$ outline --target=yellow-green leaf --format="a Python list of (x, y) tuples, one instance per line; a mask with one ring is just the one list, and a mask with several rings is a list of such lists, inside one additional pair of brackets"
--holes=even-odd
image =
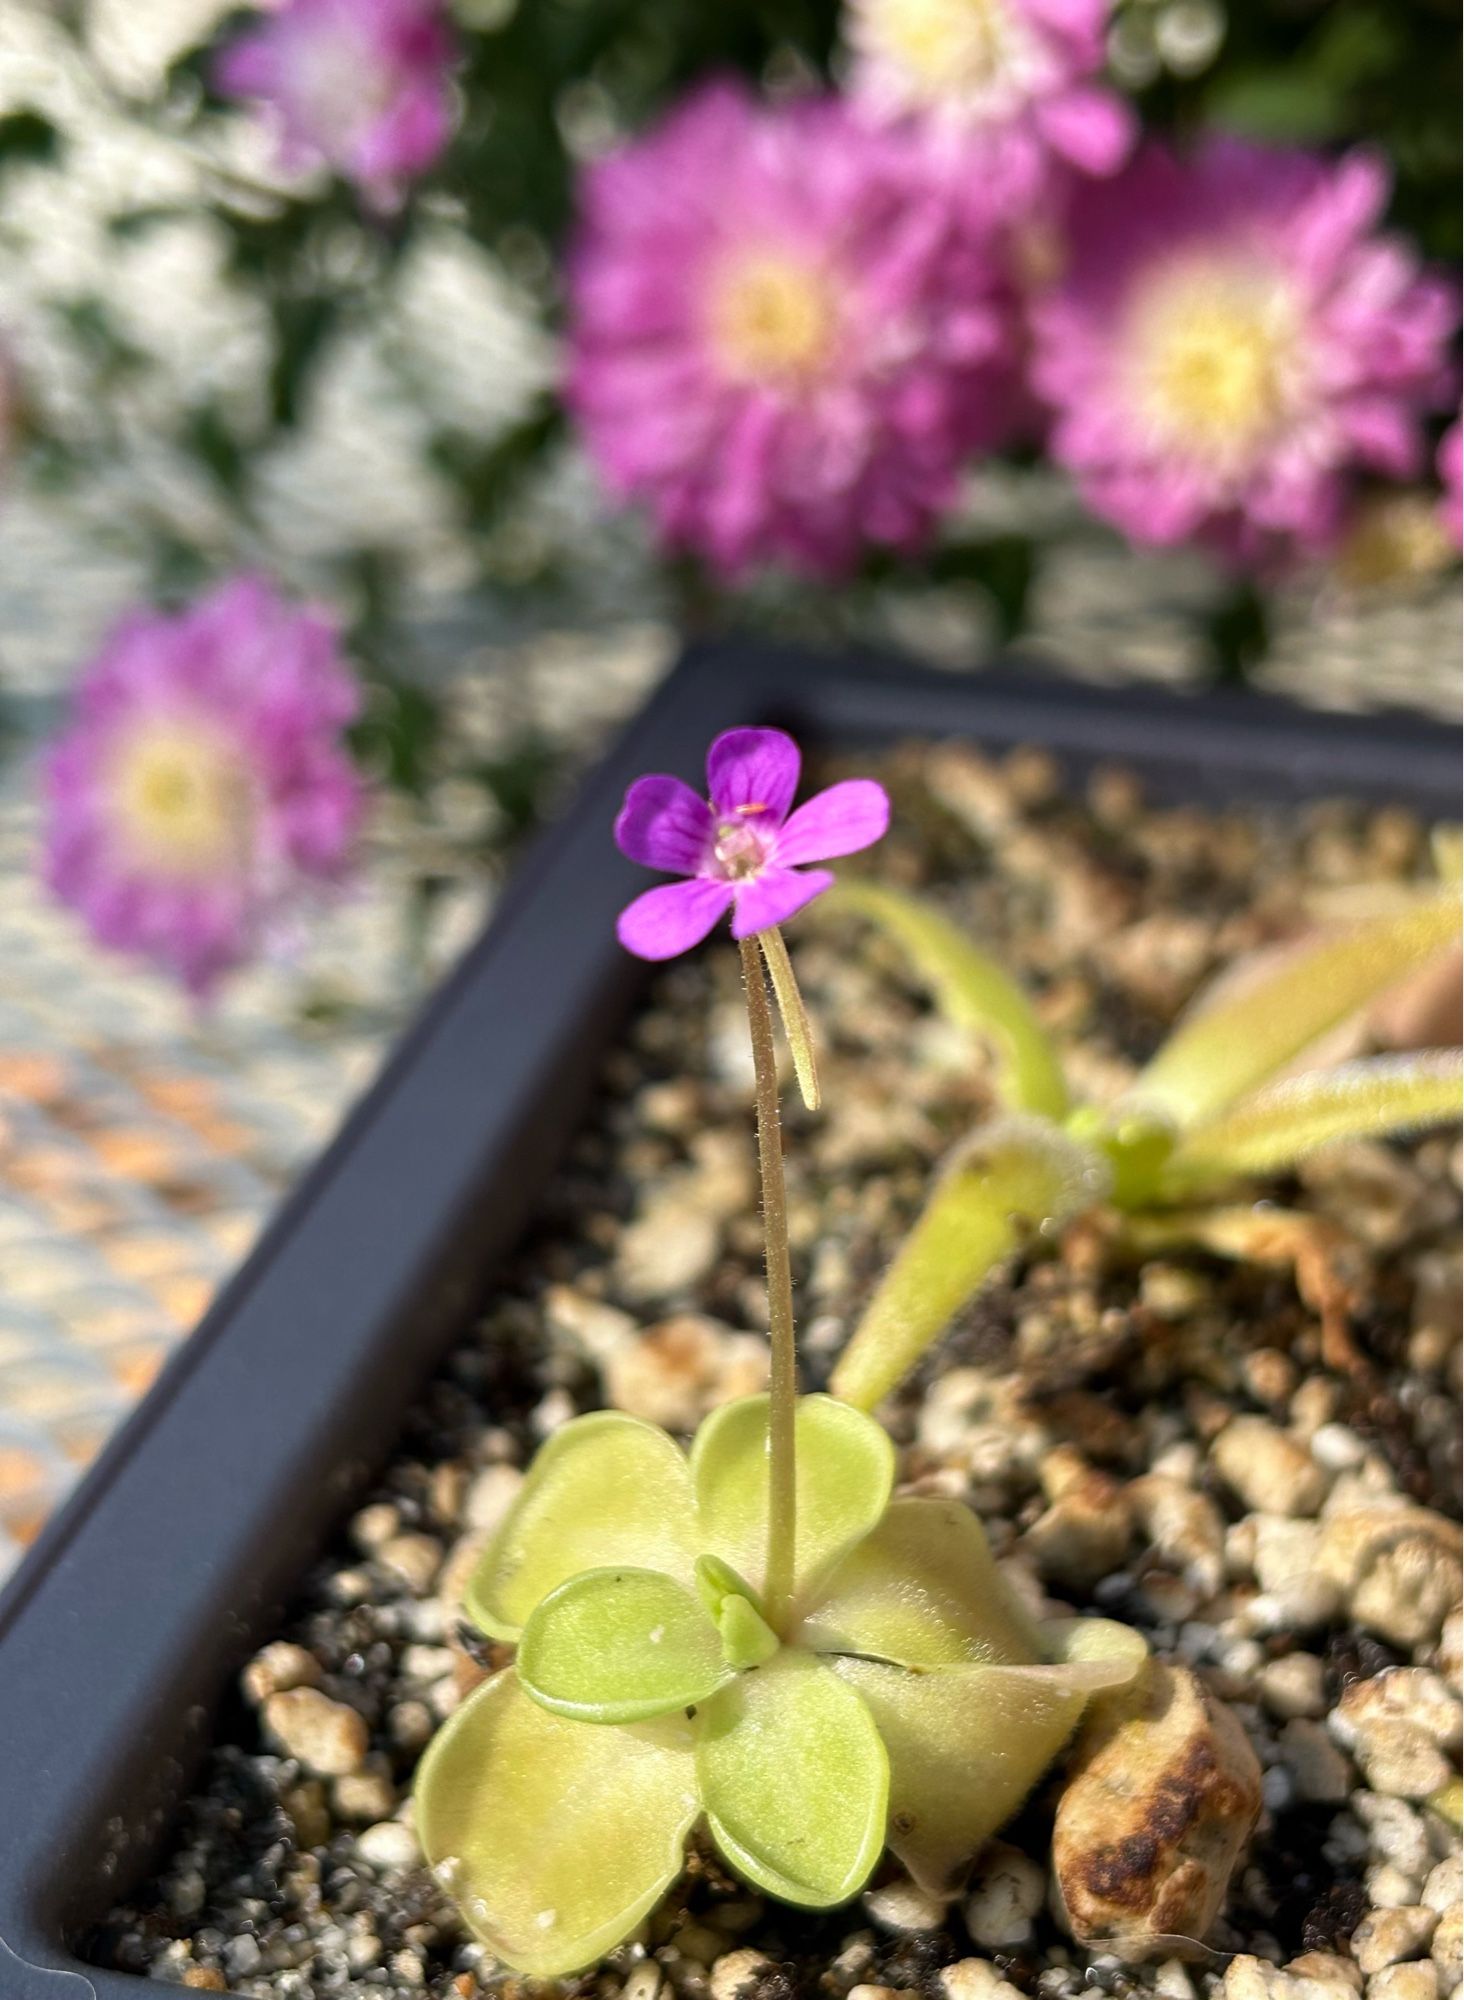
[(907, 1498), (893, 1500), (876, 1529), (847, 1555), (817, 1591), (817, 1599), (804, 1614), (797, 1632), (797, 1642), (819, 1652), (854, 1653), (915, 1668), (983, 1662), (1018, 1664), (1036, 1662), (1044, 1652), (1038, 1630), (1000, 1574), (991, 1555), (982, 1526), (968, 1507), (949, 1499)]
[(978, 1849), (1015, 1812), (1055, 1758), (1075, 1726), (1090, 1693), (1111, 1683), (1114, 1670), (1098, 1664), (1009, 1667), (954, 1666), (916, 1672), (870, 1660), (830, 1656), (827, 1665), (866, 1701), (890, 1758), (889, 1844), (920, 1886), (935, 1895), (956, 1890)]
[(709, 1703), (697, 1718), (697, 1769), (710, 1829), (725, 1858), (752, 1884), (788, 1902), (815, 1907), (829, 1907), (855, 1895), (872, 1870), (884, 1845), (888, 1778), (886, 1755), (863, 1701), (811, 1654), (786, 1647), (762, 1668), (741, 1675)]
[(979, 950), (966, 934), (935, 909), (912, 897), (871, 882), (842, 880), (821, 902), (824, 912), (846, 911), (872, 919), (903, 949), (917, 978), (928, 988), (937, 1007), (955, 1025), (993, 1043), (999, 1056), (999, 1094), (1012, 1107), (1060, 1120), (1067, 1110), (1068, 1097), (1057, 1053), (1023, 991), (995, 960)]
[[(894, 1451), (886, 1432), (869, 1417), (826, 1395), (800, 1397), (796, 1413), (796, 1539), (795, 1588), (802, 1588), (877, 1524), (889, 1498), (894, 1478)], [(763, 1394), (737, 1400), (713, 1412), (700, 1428), (692, 1446), (691, 1461), (703, 1545), (760, 1589), (765, 1572), (768, 1531), (768, 1396)]]
[(1168, 1160), (1160, 1179), (1161, 1194), (1190, 1195), (1202, 1186), (1243, 1175), (1277, 1173), (1320, 1147), (1342, 1140), (1402, 1133), (1437, 1123), (1457, 1121), (1464, 1109), (1464, 1058), (1459, 1051), (1432, 1051), (1364, 1059), (1272, 1083), (1187, 1133)]
[(685, 1455), (661, 1429), (617, 1412), (599, 1412), (573, 1420), (553, 1435), (537, 1454), (517, 1500), (480, 1559), (464, 1594), (466, 1615), (492, 1636), (515, 1641), (534, 1607), (558, 1585), (586, 1570), (618, 1565), (659, 1570), (689, 1585), (698, 1548), (690, 1474)]
[(516, 1667), (523, 1686), (537, 1702), (556, 1713), (600, 1724), (640, 1721), (703, 1701), (730, 1677), (717, 1627), (693, 1593), (662, 1572), (625, 1568), (588, 1571), (563, 1583), (537, 1606), (525, 1626)]
[(1012, 1117), (992, 1125), (957, 1150), (937, 1180), (926, 1207), (899, 1248), (834, 1371), (831, 1384), (834, 1394), (865, 1410), (877, 1404), (919, 1360), (994, 1269), (1035, 1228), (1065, 1219), (1105, 1195), (1110, 1179), (1099, 1153), (1040, 1118)]
[(1317, 938), (1289, 953), (1272, 971), (1208, 1002), (1204, 997), (1132, 1085), (1131, 1102), (1184, 1128), (1214, 1114), (1273, 1075), (1327, 1031), (1438, 955), (1460, 934), (1460, 899), (1453, 890)]
[(472, 1932), (498, 1957), (525, 1975), (552, 1978), (590, 1965), (633, 1931), (680, 1873), (685, 1841), (699, 1811), (691, 1727), (681, 1716), (628, 1726), (597, 1726), (556, 1717), (528, 1697), (511, 1668), (475, 1691), (438, 1732), (420, 1765), (414, 1793), (416, 1825), (426, 1857)]
[(1147, 1643), (1138, 1631), (1120, 1622), (1096, 1617), (1045, 1620), (1040, 1627), (1043, 1654), (1049, 1661), (1102, 1669), (1104, 1677), (1090, 1676), (1089, 1693), (1125, 1685), (1137, 1676), (1150, 1655)]

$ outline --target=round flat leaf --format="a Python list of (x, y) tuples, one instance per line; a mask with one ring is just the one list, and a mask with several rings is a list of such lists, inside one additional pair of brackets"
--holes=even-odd
[(507, 1964), (530, 1976), (553, 1977), (582, 1969), (627, 1937), (681, 1871), (685, 1839), (699, 1811), (690, 1727), (681, 1717), (623, 1727), (582, 1724), (549, 1713), (526, 1695), (510, 1669), (482, 1686), (452, 1715), (433, 1741), (419, 1769), (415, 1790), (415, 1822), (425, 1854), (471, 1931)]
[(919, 1885), (931, 1894), (948, 1894), (958, 1887), (978, 1849), (1017, 1809), (1057, 1755), (1079, 1719), (1092, 1684), (1110, 1685), (1112, 1669), (1099, 1664), (1010, 1667), (956, 1666), (913, 1672), (891, 1665), (844, 1656), (827, 1658), (827, 1667), (865, 1700), (884, 1743), (890, 1764), (889, 1844)]
[[(875, 1526), (888, 1503), (894, 1475), (894, 1450), (884, 1430), (864, 1413), (823, 1394), (799, 1398), (796, 1415), (797, 1506), (795, 1588), (802, 1593), (820, 1573)], [(768, 1519), (767, 1394), (737, 1400), (714, 1412), (699, 1429), (692, 1448), (691, 1465), (704, 1546), (727, 1562), (760, 1590), (766, 1569)]]
[(605, 1725), (639, 1721), (702, 1702), (730, 1677), (717, 1627), (692, 1592), (661, 1572), (628, 1568), (587, 1571), (561, 1585), (537, 1606), (525, 1627), (516, 1667), (521, 1682), (533, 1699), (559, 1714)]
[(857, 1892), (872, 1870), (884, 1845), (888, 1782), (887, 1758), (870, 1714), (858, 1695), (810, 1653), (784, 1648), (763, 1667), (741, 1674), (700, 1712), (696, 1724), (698, 1777), (711, 1832), (726, 1859), (751, 1884), (790, 1903), (822, 1908), (842, 1902)]
[(969, 1508), (954, 1500), (909, 1498), (893, 1500), (873, 1532), (849, 1552), (817, 1587), (817, 1596), (797, 1625), (797, 1642), (819, 1652), (853, 1653), (908, 1666), (927, 1667), (979, 1662), (1017, 1664), (1036, 1662), (1044, 1651), (1036, 1628), (997, 1569), (980, 1522)]
[(555, 1587), (583, 1571), (620, 1565), (659, 1570), (685, 1583), (691, 1583), (697, 1540), (690, 1474), (684, 1454), (662, 1430), (617, 1412), (599, 1412), (572, 1421), (554, 1434), (535, 1457), (520, 1495), (482, 1555), (465, 1592), (464, 1611), (485, 1633), (516, 1641), (531, 1612)]

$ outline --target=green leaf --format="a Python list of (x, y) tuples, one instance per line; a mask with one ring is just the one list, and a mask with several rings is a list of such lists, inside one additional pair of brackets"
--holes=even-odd
[(528, 1697), (510, 1668), (475, 1691), (436, 1735), (419, 1768), (414, 1791), (415, 1823), (427, 1859), (472, 1932), (512, 1968), (535, 1977), (561, 1976), (589, 1965), (626, 1937), (657, 1902), (681, 1870), (685, 1840), (699, 1812), (691, 1727), (682, 1717), (631, 1726), (597, 1727), (553, 1715)]
[(1093, 1677), (1089, 1693), (1125, 1685), (1136, 1677), (1150, 1655), (1147, 1643), (1138, 1631), (1119, 1622), (1095, 1617), (1045, 1620), (1040, 1628), (1044, 1656), (1051, 1662), (1102, 1668), (1110, 1678)]
[(525, 1626), (516, 1667), (525, 1690), (541, 1705), (559, 1714), (601, 1724), (636, 1722), (702, 1702), (729, 1678), (718, 1629), (691, 1591), (659, 1571), (621, 1568), (586, 1571), (559, 1586), (537, 1606)]
[[(798, 1399), (795, 1430), (797, 1470), (795, 1592), (870, 1531), (882, 1515), (894, 1482), (894, 1451), (887, 1434), (872, 1419), (830, 1397), (816, 1394)], [(768, 1395), (760, 1394), (735, 1401), (713, 1412), (698, 1430), (691, 1452), (691, 1467), (704, 1546), (760, 1588), (766, 1565), (768, 1530)]]
[(829, 1668), (864, 1698), (890, 1758), (889, 1844), (923, 1890), (944, 1896), (957, 1888), (977, 1850), (1015, 1812), (1058, 1753), (1075, 1726), (1090, 1693), (1132, 1677), (1132, 1669), (1098, 1663), (1020, 1667), (952, 1666), (914, 1673), (897, 1666), (845, 1656), (828, 1658)]
[(1034, 1663), (1044, 1651), (1037, 1629), (997, 1570), (980, 1523), (968, 1507), (953, 1499), (907, 1498), (894, 1500), (873, 1532), (848, 1554), (818, 1590), (818, 1598), (797, 1627), (797, 1642), (816, 1651), (854, 1653), (913, 1668), (973, 1663)]
[(756, 1606), (746, 1597), (733, 1593), (723, 1598), (716, 1620), (724, 1657), (730, 1668), (742, 1671), (762, 1666), (778, 1651), (780, 1643), (777, 1635), (765, 1621)]
[(1432, 1051), (1365, 1059), (1283, 1080), (1257, 1091), (1218, 1117), (1191, 1130), (1172, 1154), (1160, 1180), (1163, 1195), (1186, 1195), (1205, 1185), (1242, 1175), (1278, 1173), (1322, 1146), (1343, 1140), (1399, 1134), (1439, 1123), (1457, 1121), (1464, 1109), (1464, 1058), (1459, 1051)]
[(810, 1653), (785, 1648), (763, 1668), (741, 1675), (703, 1710), (697, 1720), (697, 1770), (711, 1833), (728, 1861), (753, 1885), (788, 1902), (822, 1908), (844, 1901), (864, 1884), (884, 1845), (888, 1780), (887, 1758), (870, 1715), (860, 1698)]
[(1057, 1052), (1018, 984), (945, 916), (917, 899), (869, 882), (842, 881), (820, 902), (822, 912), (846, 911), (872, 919), (904, 950), (918, 979), (928, 988), (935, 1004), (954, 1025), (995, 1044), (999, 1060), (998, 1088), (1005, 1103), (1057, 1120), (1067, 1111), (1068, 1097)]
[(1313, 940), (1286, 954), (1281, 963), (1243, 986), (1201, 1001), (1133, 1084), (1128, 1101), (1185, 1129), (1217, 1112), (1263, 1082), (1329, 1030), (1441, 953), (1460, 933), (1461, 914), (1458, 896), (1450, 892)]
[(618, 1566), (658, 1570), (686, 1584), (692, 1583), (697, 1540), (690, 1474), (685, 1456), (665, 1432), (629, 1416), (606, 1411), (575, 1419), (553, 1435), (536, 1456), (517, 1500), (480, 1559), (464, 1595), (467, 1616), (494, 1637), (515, 1640), (536, 1606), (561, 1584), (587, 1570)]
[(997, 1122), (958, 1149), (937, 1181), (927, 1205), (898, 1250), (832, 1375), (832, 1392), (862, 1409), (876, 1405), (919, 1360), (993, 1270), (1033, 1229), (1062, 1220), (1103, 1197), (1108, 1185), (1107, 1170), (1098, 1152), (1037, 1117), (1014, 1117)]

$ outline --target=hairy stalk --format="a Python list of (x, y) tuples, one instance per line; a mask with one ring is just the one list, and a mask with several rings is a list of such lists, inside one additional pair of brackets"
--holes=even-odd
[(765, 1617), (774, 1631), (782, 1633), (791, 1603), (796, 1533), (795, 1420), (797, 1387), (792, 1293), (772, 1016), (758, 943), (755, 937), (739, 941), (756, 1081), (757, 1124), (766, 1254), (771, 1352), (769, 1424), (769, 1487), (768, 1544), (764, 1600)]
[(808, 1110), (819, 1110), (821, 1098), (811, 1027), (785, 942), (776, 925), (757, 933), (772, 983), (774, 994), (787, 1038), (802, 1099)]

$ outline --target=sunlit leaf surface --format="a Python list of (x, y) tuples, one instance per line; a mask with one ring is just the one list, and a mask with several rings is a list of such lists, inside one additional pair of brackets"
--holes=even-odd
[[(877, 1524), (893, 1486), (894, 1451), (886, 1432), (869, 1417), (826, 1395), (800, 1397), (796, 1417), (797, 1489), (796, 1581), (800, 1589)], [(698, 1431), (690, 1460), (705, 1546), (760, 1589), (765, 1572), (768, 1526), (767, 1395), (756, 1395), (715, 1410)]]
[(798, 1627), (798, 1641), (817, 1651), (857, 1653), (909, 1666), (941, 1666), (985, 1661), (1015, 1664), (1036, 1662), (1044, 1651), (1036, 1628), (998, 1572), (979, 1521), (967, 1506), (949, 1499), (909, 1498), (893, 1500), (879, 1526), (844, 1558), (822, 1586)]
[(1370, 1058), (1287, 1079), (1265, 1087), (1188, 1133), (1168, 1160), (1160, 1182), (1161, 1192), (1190, 1195), (1200, 1186), (1241, 1175), (1278, 1172), (1319, 1147), (1345, 1139), (1400, 1133), (1459, 1118), (1464, 1107), (1464, 1060), (1459, 1051), (1432, 1051)]
[(691, 1482), (686, 1457), (666, 1432), (618, 1412), (599, 1412), (571, 1421), (540, 1449), (516, 1503), (481, 1558), (465, 1592), (464, 1611), (484, 1632), (515, 1640), (534, 1607), (557, 1586), (584, 1571), (618, 1565), (659, 1570), (690, 1585), (698, 1546)]
[(1293, 952), (1267, 974), (1208, 1004), (1203, 998), (1132, 1086), (1130, 1101), (1185, 1128), (1211, 1115), (1269, 1078), (1323, 1034), (1433, 958), (1460, 934), (1460, 900), (1453, 890), (1319, 938)]
[(699, 1812), (690, 1724), (680, 1717), (628, 1726), (594, 1726), (553, 1715), (529, 1698), (510, 1670), (482, 1686), (451, 1716), (426, 1752), (415, 1786), (416, 1825), (425, 1854), (470, 1928), (488, 1947), (524, 1973), (547, 1978), (589, 1965), (629, 1933), (669, 1887), (681, 1868), (685, 1840)]
[(697, 1765), (711, 1832), (730, 1863), (755, 1886), (792, 1903), (826, 1908), (855, 1894), (872, 1870), (884, 1846), (887, 1796), (887, 1758), (869, 1711), (856, 1693), (811, 1654), (786, 1647), (765, 1666), (740, 1676), (698, 1715)]
[(533, 1698), (558, 1713), (602, 1724), (643, 1720), (703, 1701), (730, 1677), (717, 1627), (692, 1591), (656, 1571), (624, 1568), (589, 1571), (562, 1584), (536, 1607), (525, 1628), (517, 1662), (519, 1677)]

